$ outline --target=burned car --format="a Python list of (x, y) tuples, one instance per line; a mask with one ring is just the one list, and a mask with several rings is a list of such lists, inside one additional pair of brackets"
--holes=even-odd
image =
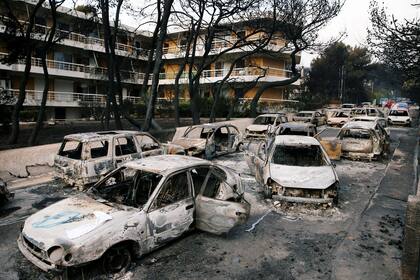
[(287, 123), (287, 117), (285, 113), (279, 113), (275, 114), (264, 114), (259, 116), (254, 120), (252, 124), (247, 127), (245, 131), (245, 140), (253, 140), (255, 139), (260, 140), (265, 138), (276, 130), (279, 125), (283, 123)]
[(96, 182), (105, 174), (127, 161), (149, 156), (165, 154), (184, 154), (184, 150), (181, 146), (162, 144), (155, 138), (147, 133), (135, 131), (104, 131), (102, 132), (94, 132), (66, 135), (62, 144), (54, 160), (55, 176), (63, 180), (71, 185), (82, 187)]
[[(353, 159), (365, 159), (372, 160), (377, 159), (388, 152), (390, 144), (390, 139), (388, 134), (384, 128), (377, 122), (373, 122), (351, 121), (342, 127), (340, 131), (334, 139), (319, 139), (330, 157), (330, 158), (341, 157)], [(320, 134), (317, 136), (323, 138)]]
[(105, 271), (113, 273), (122, 271), (128, 268), (132, 259), (152, 251), (192, 229), (197, 229), (216, 234), (228, 233), (235, 226), (245, 223), (250, 213), (250, 204), (243, 199), (244, 192), (239, 176), (231, 170), (202, 159), (177, 155), (161, 155), (128, 162), (111, 172), (92, 187), (84, 192), (51, 205), (27, 218), (17, 242), (20, 250), (27, 259), (44, 271), (60, 271), (65, 268), (78, 266), (98, 260)]
[(329, 118), (328, 117), (327, 124), (330, 126), (341, 127), (350, 120), (350, 115), (348, 111), (339, 110), (334, 112), (333, 112)]
[(294, 135), (311, 136), (315, 136), (317, 133), (317, 129), (315, 125), (310, 123), (293, 122), (290, 122), (279, 125), (279, 126), (275, 132), (274, 135)]
[(206, 124), (191, 126), (187, 128), (181, 137), (170, 142), (172, 144), (183, 147), (187, 155), (204, 158), (209, 160), (221, 155), (234, 152), (240, 149), (242, 137), (237, 127), (229, 124), (218, 124)]
[(317, 126), (323, 125), (326, 123), (326, 119), (325, 115), (318, 111), (300, 111), (293, 117), (293, 121), (302, 122), (308, 122), (316, 125)]
[(271, 142), (263, 143), (253, 152), (246, 153), (246, 161), (251, 171), (255, 176), (257, 182), (264, 187), (264, 197), (293, 202), (318, 203), (336, 203), (338, 199), (338, 192), (339, 180), (333, 165), (319, 142), (314, 137), (303, 136), (281, 135), (274, 138)]

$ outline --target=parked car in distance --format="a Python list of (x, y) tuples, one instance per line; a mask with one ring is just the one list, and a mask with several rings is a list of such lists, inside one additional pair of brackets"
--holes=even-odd
[(206, 124), (191, 126), (186, 129), (182, 137), (173, 140), (170, 144), (174, 144), (183, 147), (187, 155), (205, 158), (210, 160), (218, 156), (237, 151), (243, 143), (242, 142), (242, 136), (237, 127), (229, 124), (219, 124), (216, 123), (212, 124)]
[(199, 158), (175, 155), (161, 155), (128, 162), (111, 172), (92, 187), (86, 191), (51, 205), (27, 218), (18, 240), (18, 247), (25, 257), (42, 270), (47, 271), (62, 271), (69, 267), (76, 267), (97, 260), (106, 272), (114, 273), (126, 270), (135, 256), (140, 256), (150, 252), (194, 228), (216, 234), (225, 233), (237, 225), (245, 223), (250, 213), (250, 204), (243, 199), (244, 192), (239, 176), (230, 169)]
[(358, 116), (360, 117), (355, 117), (351, 119), (351, 121), (360, 122), (375, 122), (380, 124), (383, 128), (387, 128), (388, 127), (388, 123), (387, 119), (383, 117), (367, 116)]
[(371, 102), (363, 102), (361, 103), (362, 107), (371, 107), (372, 106)]
[(350, 116), (349, 111), (345, 111), (341, 110), (342, 111), (334, 111), (330, 117), (328, 118), (327, 123), (330, 126), (340, 127), (342, 126), (350, 120)]
[(376, 122), (350, 121), (342, 127), (340, 131), (334, 139), (322, 139), (321, 135), (317, 136), (323, 146), (331, 158), (337, 158), (337, 153), (341, 157), (353, 159), (362, 159), (375, 160), (382, 156), (388, 152), (390, 143), (388, 134), (382, 126)]
[(345, 111), (349, 111), (354, 108), (356, 107), (356, 105), (351, 103), (345, 103), (341, 105), (341, 109)]
[(383, 112), (376, 108), (372, 107), (367, 107), (365, 108), (354, 108), (352, 109), (350, 114), (352, 118), (362, 116), (378, 117), (382, 117), (383, 118), (385, 116)]
[(314, 124), (310, 123), (294, 122), (290, 122), (286, 123), (280, 124), (274, 134), (275, 136), (280, 135), (295, 135), (310, 136), (314, 137), (317, 133), (317, 128)]
[(279, 125), (288, 121), (287, 117), (285, 113), (277, 113), (273, 114), (267, 114), (259, 115), (253, 122), (253, 124), (249, 125), (245, 130), (245, 140), (251, 140), (258, 139), (258, 140), (266, 138), (267, 136), (275, 131)]
[(300, 111), (293, 117), (293, 121), (302, 122), (309, 122), (318, 126), (322, 125), (326, 123), (326, 119), (325, 115), (318, 111)]
[(94, 132), (73, 134), (65, 136), (57, 154), (54, 159), (55, 176), (63, 180), (70, 185), (81, 187), (97, 182), (101, 177), (125, 162), (135, 159), (151, 156), (165, 154), (184, 154), (184, 150), (181, 146), (162, 144), (155, 138), (148, 133), (136, 131), (110, 131)]
[(409, 112), (407, 109), (397, 110), (392, 109), (389, 113), (388, 116), (388, 123), (391, 125), (396, 125), (411, 126), (412, 120), (410, 116)]
[(338, 200), (338, 191), (339, 181), (333, 165), (321, 145), (315, 138), (306, 136), (281, 135), (275, 137), (271, 142), (263, 143), (255, 150), (246, 153), (246, 160), (252, 174), (255, 174), (256, 181), (264, 188), (264, 197), (293, 202), (318, 203), (336, 203)]

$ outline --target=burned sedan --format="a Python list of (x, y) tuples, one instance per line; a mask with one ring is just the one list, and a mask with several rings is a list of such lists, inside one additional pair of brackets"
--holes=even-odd
[(293, 202), (318, 203), (336, 203), (338, 199), (338, 190), (339, 180), (333, 165), (319, 142), (314, 137), (302, 136), (283, 135), (275, 137), (267, 146), (263, 142), (254, 153), (250, 152), (246, 153), (246, 160), (251, 171), (255, 176), (257, 182), (264, 187), (264, 194), (266, 198), (270, 198)]
[(191, 126), (186, 129), (182, 137), (175, 139), (169, 143), (184, 147), (186, 155), (210, 159), (225, 154), (234, 152), (238, 150), (242, 144), (242, 137), (237, 127), (229, 124), (205, 124), (201, 125)]
[(140, 256), (153, 250), (180, 236), (185, 232), (194, 228), (216, 234), (226, 233), (235, 226), (246, 222), (250, 211), (250, 204), (243, 199), (244, 192), (239, 176), (231, 170), (202, 159), (177, 155), (161, 155), (128, 162), (110, 173), (88, 190), (78, 195), (60, 201), (34, 214), (27, 219), (18, 240), (18, 246), (23, 255), (43, 271), (59, 271), (67, 267), (72, 267), (98, 260), (106, 272), (118, 272), (128, 268), (133, 257)]
[(162, 144), (150, 134), (136, 131), (105, 131), (101, 132), (94, 132), (74, 134), (65, 136), (62, 144), (54, 160), (55, 176), (63, 180), (68, 184), (82, 187), (96, 182), (105, 174), (127, 161), (149, 156), (165, 154), (184, 154), (183, 148), (179, 146), (173, 145)]
[(351, 121), (344, 125), (336, 136), (330, 139), (322, 139), (322, 135), (317, 136), (331, 158), (337, 158), (341, 157), (353, 159), (363, 159), (374, 160), (387, 153), (390, 145), (390, 138), (386, 130), (376, 121)]
[(259, 116), (254, 120), (252, 124), (247, 127), (245, 131), (245, 140), (258, 140), (265, 139), (269, 134), (274, 132), (280, 124), (288, 122), (287, 117), (285, 113), (278, 113), (276, 114), (264, 114)]

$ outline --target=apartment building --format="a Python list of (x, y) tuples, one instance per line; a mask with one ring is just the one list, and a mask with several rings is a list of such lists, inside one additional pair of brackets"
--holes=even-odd
[[(92, 21), (90, 15), (61, 6), (57, 11), (59, 15), (57, 25), (61, 39), (49, 53), (47, 63), (50, 76), (50, 82), (47, 106), (47, 119), (77, 119), (85, 117), (85, 107), (104, 106), (107, 86), (107, 75), (105, 51), (101, 23)], [(151, 34), (147, 31), (139, 31), (127, 26), (121, 25), (116, 45), (116, 54), (121, 57), (121, 73), (123, 88), (123, 97), (134, 103), (140, 102), (139, 92), (142, 84), (147, 63), (148, 54), (151, 44)], [(272, 55), (286, 43), (279, 37), (272, 40), (267, 48), (273, 54), (256, 54), (237, 63), (230, 77), (230, 83), (248, 83), (254, 81), (265, 70), (265, 75), (259, 82), (267, 82), (285, 79), (289, 76), (287, 54)], [(174, 96), (174, 79), (185, 51), (185, 36), (183, 32), (174, 32), (169, 35), (164, 47), (164, 65), (159, 77), (159, 98), (170, 99)], [(203, 72), (200, 82), (202, 96), (211, 96), (214, 84), (225, 76), (235, 56), (247, 49), (235, 49), (220, 58)], [(31, 73), (27, 88), (27, 96), (24, 106), (39, 107), (44, 84), (42, 67), (38, 52), (33, 53)], [(21, 77), (24, 70), (24, 60), (11, 65), (0, 63), (0, 87), (17, 94)], [(44, 6), (36, 17), (33, 40), (43, 40), (52, 24), (48, 11), (48, 6)], [(15, 14), (24, 23), (28, 18), (28, 12), (37, 2), (32, 0), (13, 1)], [(220, 35), (213, 43), (211, 55), (215, 55), (235, 42), (236, 37), (229, 33)], [(263, 98), (282, 101), (284, 89), (276, 88), (265, 91)], [(7, 16), (5, 9), (0, 8), (0, 32), (5, 32)], [(0, 58), (6, 56), (8, 49), (5, 42), (0, 41)], [(203, 43), (198, 43), (196, 51), (198, 59), (203, 50)], [(251, 98), (258, 88), (254, 88), (245, 93), (245, 98)], [(189, 95), (185, 86), (180, 97), (188, 99)], [(180, 80), (181, 86), (188, 83), (185, 73)], [(228, 89), (223, 92), (226, 96), (233, 95), (233, 89)], [(252, 32), (252, 27), (245, 27), (242, 32)]]

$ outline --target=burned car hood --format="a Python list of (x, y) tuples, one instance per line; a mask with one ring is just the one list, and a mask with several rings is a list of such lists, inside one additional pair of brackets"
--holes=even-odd
[(268, 127), (270, 126), (266, 125), (252, 124), (247, 127), (247, 130), (250, 132), (262, 132), (268, 130)]
[(194, 148), (198, 148), (205, 149), (206, 139), (200, 139), (202, 138), (194, 139), (193, 139), (181, 137), (181, 138), (175, 140), (170, 143), (173, 144), (181, 146), (185, 149)]
[(24, 236), (39, 247), (45, 250), (54, 245), (61, 244), (70, 244), (75, 239), (86, 236), (107, 223), (117, 220), (123, 214), (127, 215), (127, 211), (121, 211), (120, 209), (104, 204), (85, 194), (80, 194), (75, 196), (65, 199), (39, 211), (28, 218), (25, 222), (23, 232)]
[(291, 166), (274, 164), (270, 164), (270, 178), (276, 182), (280, 185), (284, 187), (294, 188), (311, 189), (325, 189), (329, 187), (337, 181), (334, 170), (331, 166), (318, 166), (312, 167)]

